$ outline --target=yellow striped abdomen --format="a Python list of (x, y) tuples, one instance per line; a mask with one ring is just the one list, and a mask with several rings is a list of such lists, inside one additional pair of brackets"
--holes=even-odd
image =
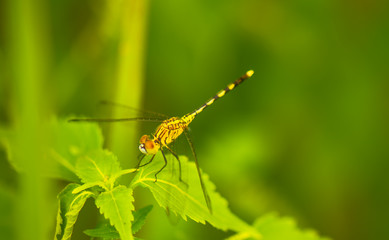
[(171, 143), (180, 136), (183, 132), (194, 119), (196, 115), (203, 111), (205, 108), (211, 105), (218, 99), (222, 97), (229, 92), (234, 89), (239, 85), (245, 80), (249, 78), (253, 75), (254, 71), (251, 70), (249, 71), (234, 82), (230, 84), (224, 89), (218, 92), (214, 97), (209, 100), (199, 108), (192, 112), (185, 115), (181, 118), (173, 117), (162, 122), (162, 123), (157, 129), (154, 135), (153, 141), (159, 143), (162, 147), (167, 145)]
[(254, 73), (254, 72), (255, 71), (251, 70), (249, 71), (248, 71), (242, 76), (234, 82), (229, 84), (226, 88), (219, 91), (214, 97), (209, 100), (199, 108), (194, 111), (191, 113), (184, 116), (184, 118), (188, 116), (189, 115), (193, 115), (192, 119), (190, 120), (193, 120), (194, 116), (195, 116), (201, 112), (207, 107), (213, 104), (217, 99), (221, 98), (226, 94), (231, 91), (246, 80), (247, 79), (251, 77)]

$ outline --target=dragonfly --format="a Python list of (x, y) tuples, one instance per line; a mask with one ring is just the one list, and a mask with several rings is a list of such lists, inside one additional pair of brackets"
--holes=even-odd
[[(126, 118), (104, 119), (89, 118), (81, 119), (70, 119), (71, 122), (85, 121), (92, 122), (119, 122), (134, 121), (157, 122), (161, 122), (159, 126), (156, 129), (155, 133), (151, 135), (144, 135), (140, 138), (139, 145), (139, 149), (142, 155), (136, 168), (142, 167), (152, 162), (157, 153), (161, 151), (164, 161), (164, 165), (154, 174), (156, 183), (158, 179), (157, 176), (167, 165), (167, 160), (163, 150), (166, 149), (176, 158), (179, 164), (179, 180), (183, 182), (181, 175), (181, 163), (177, 154), (169, 147), (180, 135), (184, 133), (192, 152), (194, 158), (197, 171), (203, 194), (208, 209), (212, 214), (212, 206), (211, 201), (203, 180), (197, 156), (193, 144), (189, 135), (189, 125), (195, 118), (199, 114), (206, 108), (211, 105), (217, 100), (221, 98), (234, 89), (254, 74), (254, 70), (249, 70), (234, 82), (227, 85), (227, 87), (221, 90), (213, 97), (206, 102), (200, 107), (189, 113), (181, 117), (172, 117), (167, 119), (163, 119), (159, 117), (142, 117)], [(140, 165), (144, 157), (151, 156), (148, 162), (142, 165)]]

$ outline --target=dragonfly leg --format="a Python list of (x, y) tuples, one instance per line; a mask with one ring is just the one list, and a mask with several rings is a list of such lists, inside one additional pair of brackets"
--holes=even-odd
[(153, 160), (155, 156), (154, 154), (149, 161), (147, 163), (140, 165), (141, 162), (144, 157), (145, 156), (147, 155), (142, 154), (144, 155), (141, 160), (140, 160), (138, 164), (137, 169), (141, 167), (145, 166), (151, 163)]
[(165, 156), (165, 155), (161, 149), (161, 152), (163, 156), (165, 163), (161, 169), (155, 174), (155, 182), (157, 182), (157, 176), (167, 165), (167, 160)]
[(166, 145), (166, 147), (177, 160), (179, 164), (179, 181), (185, 184), (185, 185), (189, 185), (183, 181), (182, 178), (182, 171), (181, 162), (177, 154), (172, 150), (168, 147)]
[(140, 165), (142, 161), (146, 155), (142, 153), (140, 153), (137, 158), (138, 159), (138, 163), (135, 168), (138, 169), (139, 169)]

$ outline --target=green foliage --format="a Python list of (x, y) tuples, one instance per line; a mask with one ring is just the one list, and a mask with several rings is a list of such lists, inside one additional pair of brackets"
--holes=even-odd
[[(213, 212), (209, 212), (203, 194), (195, 164), (184, 156), (180, 156), (183, 182), (179, 181), (179, 166), (175, 158), (169, 158), (167, 167), (158, 174), (158, 181), (155, 181), (155, 175), (162, 167), (164, 163), (162, 154), (158, 153), (151, 163), (139, 169), (129, 186), (119, 185), (116, 180), (123, 175), (136, 172), (136, 169), (126, 169), (122, 170), (116, 156), (107, 150), (102, 149), (103, 140), (99, 129), (95, 124), (85, 123), (69, 123), (64, 120), (52, 120), (47, 126), (52, 130), (50, 134), (52, 139), (45, 150), (53, 163), (53, 169), (61, 169), (50, 176), (62, 179), (76, 178), (75, 183), (69, 183), (58, 196), (59, 203), (55, 240), (62, 240), (71, 239), (74, 225), (83, 206), (88, 198), (94, 197), (96, 206), (108, 222), (94, 229), (85, 230), (85, 234), (92, 237), (129, 240), (134, 239), (133, 235), (141, 229), (152, 206), (149, 206), (134, 212), (133, 199), (133, 191), (138, 185), (150, 190), (158, 204), (168, 211), (187, 220), (187, 218), (203, 224), (207, 222), (216, 228), (224, 231), (231, 230), (238, 233), (229, 239), (258, 239), (271, 240), (284, 239), (317, 240), (321, 239), (311, 231), (301, 231), (297, 229), (293, 220), (286, 218), (279, 218), (274, 215), (267, 215), (257, 220), (252, 227), (243, 221), (229, 210), (227, 201), (216, 192), (216, 187), (203, 172), (203, 179), (211, 200)], [(10, 152), (19, 150), (10, 137), (8, 143)], [(83, 185), (78, 184), (81, 181)]]
[(71, 124), (67, 122), (67, 119), (59, 120), (53, 119), (50, 124), (52, 141), (50, 143), (48, 156), (56, 165), (52, 167), (57, 170), (54, 176), (55, 177), (74, 180), (77, 159), (82, 156), (84, 156), (90, 151), (102, 149), (103, 139), (100, 129), (97, 124), (89, 123)]
[(175, 160), (169, 162), (168, 166), (162, 172), (158, 174), (158, 181), (155, 183), (155, 173), (160, 170), (164, 163), (161, 155), (157, 155), (152, 163), (141, 168), (133, 180), (132, 184), (134, 188), (138, 185), (149, 189), (160, 206), (171, 212), (181, 216), (185, 221), (188, 217), (197, 222), (205, 224), (206, 221), (215, 227), (225, 231), (227, 230), (242, 231), (250, 229), (250, 226), (229, 211), (227, 201), (216, 192), (214, 184), (210, 181), (207, 175), (203, 174), (204, 182), (211, 199), (213, 210), (212, 215), (208, 209), (203, 194), (196, 168), (194, 162), (189, 162), (185, 156), (180, 156), (180, 160), (182, 165), (182, 176), (184, 183), (180, 182), (177, 173), (179, 172), (178, 165)]
[(134, 221), (132, 226), (132, 230), (133, 234), (137, 233), (145, 223), (147, 215), (149, 214), (153, 207), (153, 205), (149, 205), (134, 212)]
[(111, 225), (115, 226), (119, 233), (122, 240), (126, 240), (133, 239), (131, 232), (132, 232), (131, 223), (134, 219), (132, 214), (132, 210), (134, 210), (134, 206), (132, 204), (133, 200), (132, 194), (132, 190), (124, 186), (119, 186), (113, 189), (102, 193), (97, 197), (96, 202), (96, 206), (99, 208), (101, 213), (104, 214), (105, 218), (110, 220)]
[[(106, 223), (94, 229), (89, 229), (84, 231), (85, 234), (91, 237), (101, 238), (108, 239), (116, 239), (120, 238), (120, 236), (118, 232), (114, 227), (109, 224)], [(136, 211), (133, 213), (134, 219), (132, 226), (132, 233), (134, 234), (139, 231), (144, 224), (147, 216), (154, 206), (150, 205)]]
[(109, 224), (105, 224), (93, 229), (88, 229), (84, 231), (85, 234), (91, 237), (107, 239), (119, 239), (120, 237), (119, 233), (118, 232), (115, 227), (114, 227)]
[[(66, 119), (58, 120), (54, 117), (46, 126), (49, 130), (48, 132), (50, 141), (48, 141), (42, 156), (48, 158), (50, 165), (43, 169), (42, 170), (46, 176), (72, 181), (77, 181), (78, 179), (76, 175), (76, 163), (78, 158), (93, 150), (102, 150), (103, 138), (100, 129), (97, 124), (89, 123), (69, 124)], [(19, 145), (19, 142), (15, 140), (19, 138), (24, 134), (17, 129), (5, 129), (1, 141), (7, 150), (8, 159), (11, 164), (17, 171), (22, 172), (28, 171), (30, 170), (21, 164), (19, 153), (23, 151)]]
[(276, 214), (272, 213), (261, 217), (255, 221), (254, 226), (258, 232), (262, 234), (264, 240), (276, 240), (280, 239), (297, 240), (330, 240), (327, 238), (323, 238), (319, 236), (315, 231), (311, 230), (300, 230), (297, 228), (295, 220), (291, 218), (287, 217), (280, 217)]
[(59, 203), (59, 207), (57, 217), (57, 224), (55, 236), (55, 240), (66, 240), (71, 239), (72, 231), (73, 231), (73, 227), (78, 217), (78, 215), (87, 199), (93, 195), (93, 193), (88, 191), (84, 191), (77, 194), (73, 194), (72, 191), (80, 185), (72, 183), (65, 187), (62, 192), (58, 195)]
[(98, 150), (90, 153), (89, 154), (78, 159), (76, 165), (76, 171), (77, 175), (81, 180), (84, 183), (102, 182), (103, 183), (111, 183), (111, 186), (116, 179), (112, 177), (120, 172), (121, 169), (116, 157), (113, 154), (106, 150)]
[[(257, 232), (261, 234), (261, 240), (281, 240), (285, 239), (290, 240), (329, 240), (328, 238), (324, 238), (319, 236), (315, 231), (311, 230), (302, 230), (298, 229), (294, 220), (294, 219), (286, 217), (280, 217), (274, 213), (270, 213), (259, 218), (254, 222), (253, 226)], [(227, 240), (235, 240), (256, 239), (252, 234), (252, 232), (241, 232), (237, 234), (232, 236)]]

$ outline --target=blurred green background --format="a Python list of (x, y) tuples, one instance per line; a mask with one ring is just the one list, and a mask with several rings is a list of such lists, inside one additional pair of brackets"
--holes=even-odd
[[(97, 104), (102, 100), (109, 100), (174, 116), (180, 116), (197, 108), (218, 91), (250, 69), (255, 71), (254, 76), (233, 92), (204, 111), (191, 125), (191, 132), (201, 166), (230, 204), (232, 211), (249, 223), (262, 214), (273, 211), (294, 217), (303, 228), (314, 228), (322, 235), (341, 240), (384, 239), (388, 237), (389, 195), (388, 171), (389, 167), (389, 93), (389, 3), (383, 0), (331, 1), (225, 0), (149, 1), (135, 0), (37, 1), (7, 0), (0, 2), (0, 111), (1, 129), (16, 127), (25, 134), (21, 141), (25, 163), (32, 173), (19, 175), (7, 164), (5, 149), (0, 149), (0, 239), (43, 239), (52, 237), (55, 225), (56, 195), (66, 183), (41, 177), (40, 170), (48, 165), (38, 152), (46, 136), (44, 122), (54, 115), (65, 117), (71, 115), (98, 117), (134, 116), (134, 112)], [(219, 239), (230, 235), (202, 225), (180, 221), (174, 225), (156, 205), (139, 236), (145, 239)], [(103, 126), (107, 147), (117, 154), (124, 168), (135, 165), (138, 138), (153, 131), (155, 125), (127, 123)], [(81, 213), (75, 229), (75, 239), (86, 239), (81, 230), (94, 227), (98, 214), (90, 201)], [(141, 207), (154, 202), (150, 193), (139, 189), (135, 195), (136, 205)], [(190, 155), (188, 148), (183, 144), (178, 153)]]

